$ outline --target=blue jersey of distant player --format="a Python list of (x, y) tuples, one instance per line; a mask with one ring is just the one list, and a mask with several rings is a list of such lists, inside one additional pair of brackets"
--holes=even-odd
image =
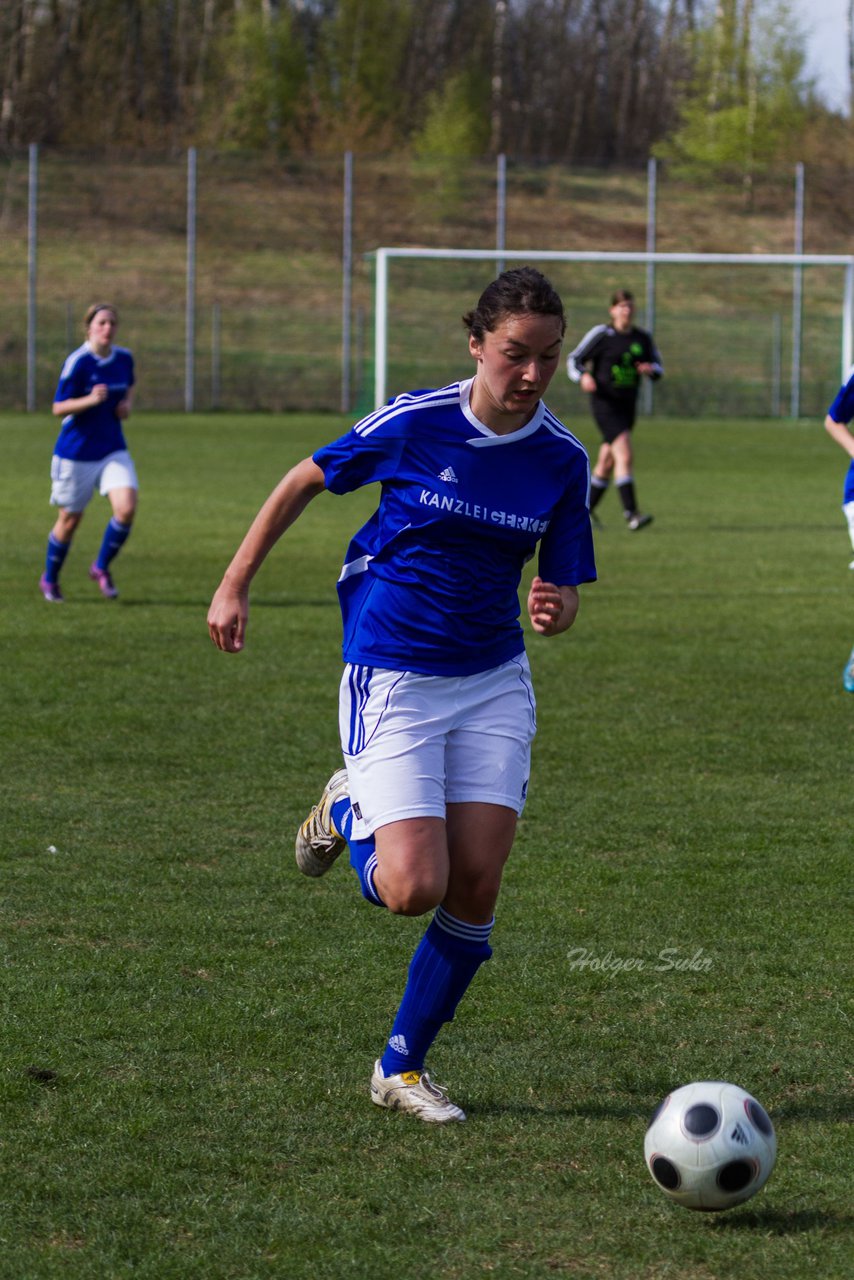
[(583, 446), (540, 401), (531, 421), (513, 433), (499, 436), (477, 420), (468, 405), (472, 379), (440, 389), (401, 395), (357, 424), (349, 433), (313, 454), (329, 490), (340, 495), (375, 481), (382, 485), (379, 508), (351, 541), (338, 585), (344, 628), (343, 655), (348, 663), (443, 676), (464, 676), (493, 668), (520, 654), (524, 648), (518, 593), (522, 568), (539, 547), (538, 570), (543, 579), (558, 585), (575, 585), (596, 579), (589, 511), (589, 463)]
[(70, 414), (63, 418), (60, 432), (54, 451), (55, 456), (82, 461), (96, 461), (127, 447), (116, 408), (134, 382), (134, 363), (130, 350), (114, 345), (106, 357), (98, 357), (87, 342), (67, 357), (60, 375), (54, 402), (76, 399), (88, 395), (96, 385), (102, 383), (108, 386), (108, 395), (105, 401), (80, 413)]
[[(854, 365), (848, 372), (847, 381), (843, 384), (827, 412), (834, 421), (848, 425), (854, 418)], [(852, 459), (847, 472), (844, 485), (843, 502), (848, 503), (854, 501), (854, 459)]]

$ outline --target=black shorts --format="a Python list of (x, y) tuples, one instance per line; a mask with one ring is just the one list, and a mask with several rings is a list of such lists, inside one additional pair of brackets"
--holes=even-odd
[(636, 401), (619, 402), (595, 396), (591, 397), (591, 406), (594, 418), (605, 442), (610, 444), (621, 434), (632, 429), (636, 415)]

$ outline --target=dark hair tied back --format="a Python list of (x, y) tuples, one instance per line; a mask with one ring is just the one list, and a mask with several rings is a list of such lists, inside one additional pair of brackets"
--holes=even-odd
[(461, 319), (472, 337), (481, 343), (487, 332), (493, 332), (505, 317), (518, 314), (553, 315), (560, 319), (562, 336), (565, 331), (566, 321), (562, 301), (548, 279), (535, 268), (526, 266), (505, 271), (484, 290), (475, 308), (464, 315)]
[(111, 312), (118, 323), (118, 313), (116, 307), (112, 304), (108, 302), (99, 302), (88, 307), (84, 317), (85, 326), (87, 330), (98, 312), (102, 310), (107, 310)]

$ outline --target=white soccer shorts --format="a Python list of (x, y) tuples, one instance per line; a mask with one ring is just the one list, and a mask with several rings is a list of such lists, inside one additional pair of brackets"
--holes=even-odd
[(854, 501), (850, 501), (842, 504), (842, 509), (847, 521), (852, 547), (854, 549)]
[(345, 667), (339, 694), (339, 728), (354, 810), (353, 836), (363, 840), (381, 826), (403, 819), (422, 816), (445, 818), (447, 803), (481, 802), (501, 805), (521, 814), (526, 798), (530, 768), (531, 744), (536, 731), (536, 706), (527, 657), (523, 654), (496, 668), (464, 677), (433, 676), (354, 665)]
[(128, 450), (115, 451), (101, 460), (87, 461), (68, 459), (54, 455), (51, 464), (51, 504), (78, 513), (85, 510), (97, 486), (101, 495), (106, 496), (112, 489), (125, 487), (137, 490), (139, 486), (135, 466)]

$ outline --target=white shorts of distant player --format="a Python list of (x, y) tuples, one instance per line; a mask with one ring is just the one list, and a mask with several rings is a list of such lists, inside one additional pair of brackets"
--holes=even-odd
[(854, 550), (854, 501), (843, 503), (842, 509), (847, 521), (852, 547)]
[(463, 677), (447, 677), (348, 665), (342, 677), (339, 700), (339, 727), (354, 813), (353, 837), (363, 839), (390, 822), (422, 816), (446, 818), (446, 804), (474, 802), (502, 805), (521, 815), (526, 800), (530, 768), (531, 744), (536, 731), (536, 706), (527, 657), (523, 654), (496, 668)]
[(97, 487), (103, 497), (115, 488), (129, 488), (137, 490), (139, 486), (135, 466), (128, 450), (115, 451), (101, 460), (87, 461), (68, 459), (54, 455), (51, 464), (51, 504), (75, 513), (83, 512)]

